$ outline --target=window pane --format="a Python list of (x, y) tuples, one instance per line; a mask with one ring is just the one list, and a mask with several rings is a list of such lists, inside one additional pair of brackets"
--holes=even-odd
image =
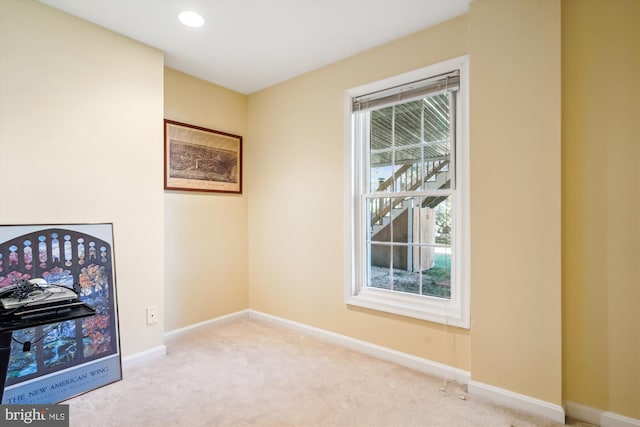
[(434, 196), (432, 197), (424, 197), (421, 204), (420, 235), (420, 243), (428, 244), (451, 245), (452, 239), (451, 233), (452, 231), (452, 196)]
[[(435, 210), (431, 208), (422, 206), (422, 204), (417, 204), (413, 211), (414, 236), (414, 240), (416, 243), (433, 245), (435, 244), (436, 228), (436, 224), (435, 220), (436, 214)], [(427, 200), (430, 198), (424, 198), (420, 200)]]
[(389, 226), (391, 219), (391, 208), (392, 198), (371, 198), (367, 200), (368, 231), (371, 241), (391, 241), (391, 227)]
[[(413, 170), (404, 173), (409, 175), (404, 178), (408, 184), (399, 191), (413, 191), (436, 190), (447, 190), (451, 188), (451, 173), (448, 160), (438, 160), (436, 161), (427, 161), (422, 164), (417, 164), (412, 166)], [(425, 180), (420, 180), (424, 172)], [(405, 180), (400, 183), (405, 185)]]
[(422, 142), (421, 136), (422, 100), (410, 102), (404, 104), (396, 105), (394, 113), (394, 135), (395, 139), (394, 144), (397, 147), (409, 145), (416, 145)]
[(428, 142), (448, 140), (450, 132), (450, 114), (449, 93), (439, 95), (423, 99), (424, 111), (423, 110), (424, 121), (423, 119), (424, 128), (423, 139)]
[(441, 199), (441, 200), (434, 209), (435, 211), (435, 243), (437, 244), (450, 246), (452, 243), (452, 207), (451, 196), (449, 196)]
[(393, 153), (392, 151), (372, 151), (370, 157), (371, 170), (372, 169), (387, 167), (391, 167), (392, 163)]
[(367, 286), (386, 289), (391, 289), (392, 277), (391, 279), (390, 256), (390, 246), (372, 244), (369, 251), (368, 249), (367, 272)]
[(375, 192), (394, 191), (393, 187), (394, 183), (392, 178), (393, 166), (392, 133), (393, 111), (393, 107), (388, 107), (383, 109), (371, 112), (370, 149), (370, 191)]
[(391, 165), (375, 167), (372, 166), (370, 176), (370, 192), (393, 192), (393, 181), (392, 177), (393, 173), (393, 169)]
[(425, 295), (444, 298), (451, 298), (451, 247), (423, 247), (421, 250), (421, 256), (425, 263), (422, 267), (426, 267), (421, 271), (422, 275), (422, 294)]
[(420, 172), (420, 167), (419, 163), (414, 164), (408, 163), (410, 164), (404, 164), (396, 167), (394, 174), (394, 190), (392, 191), (398, 192), (407, 191), (411, 191), (412, 187), (415, 187), (415, 182), (419, 180)]
[(425, 142), (424, 147), (424, 154), (425, 160), (448, 160), (450, 155), (450, 142), (447, 138), (443, 140), (439, 140), (436, 142)]
[(410, 243), (413, 241), (412, 210), (415, 202), (413, 197), (408, 197), (404, 198), (395, 198), (391, 200), (392, 205), (391, 214), (391, 241), (397, 243)]
[(371, 111), (371, 130), (370, 141), (371, 151), (391, 148), (392, 144), (392, 131), (393, 111), (393, 107), (388, 107), (379, 110)]
[(419, 294), (419, 274), (417, 270), (414, 271), (413, 265), (414, 253), (419, 252), (419, 247), (411, 245), (405, 245), (401, 246), (393, 246), (393, 252), (394, 262), (392, 271), (393, 275), (393, 290), (403, 292)]
[(401, 149), (395, 150), (395, 158), (394, 163), (397, 165), (419, 165), (422, 160), (422, 151), (420, 146), (412, 146), (412, 147)]

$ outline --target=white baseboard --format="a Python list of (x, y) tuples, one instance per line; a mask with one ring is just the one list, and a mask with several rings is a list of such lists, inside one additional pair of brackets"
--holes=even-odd
[(640, 419), (631, 418), (618, 414), (576, 403), (567, 401), (565, 404), (567, 416), (585, 422), (603, 427), (640, 427)]
[(143, 366), (149, 363), (157, 360), (162, 358), (167, 355), (167, 350), (165, 344), (160, 346), (155, 347), (122, 358), (122, 363), (123, 371), (126, 373), (128, 370)]
[(165, 333), (164, 336), (165, 343), (183, 336), (209, 329), (216, 328), (239, 320), (243, 318), (247, 318), (249, 315), (249, 309), (232, 313), (212, 319), (191, 325)]
[(471, 380), (468, 384), (468, 390), (469, 394), (483, 397), (503, 406), (544, 417), (558, 423), (564, 424), (565, 420), (565, 414), (562, 406), (554, 404), (504, 389), (485, 384)]
[(600, 425), (601, 421), (602, 410), (579, 404), (572, 402), (567, 401), (565, 404), (566, 411), (566, 415), (577, 420), (583, 421), (592, 424), (596, 425)]
[(308, 335), (323, 341), (327, 342), (356, 351), (421, 372), (438, 377), (456, 381), (462, 384), (466, 384), (470, 378), (470, 372), (401, 352), (342, 335), (260, 312), (253, 310), (249, 310), (249, 318), (270, 323)]
[(601, 421), (600, 423), (601, 427), (640, 427), (640, 419), (631, 418), (625, 416), (610, 412), (603, 412), (601, 416)]

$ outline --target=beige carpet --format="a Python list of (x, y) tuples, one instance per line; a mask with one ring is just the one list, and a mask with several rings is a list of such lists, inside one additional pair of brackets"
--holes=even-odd
[(253, 320), (248, 319), (169, 342), (167, 357), (143, 367), (130, 370), (123, 380), (69, 400), (71, 426), (155, 426), (382, 426), (554, 426), (558, 424), (496, 406), (476, 397), (466, 395), (459, 385), (449, 382), (442, 391), (443, 381), (418, 372), (320, 341), (304, 335)]

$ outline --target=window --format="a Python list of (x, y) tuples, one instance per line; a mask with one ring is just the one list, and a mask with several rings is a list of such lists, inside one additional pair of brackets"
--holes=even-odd
[(460, 57), (449, 61), (347, 91), (347, 135), (349, 183), (347, 194), (348, 256), (345, 299), (348, 304), (469, 328), (469, 189), (467, 89), (467, 57)]

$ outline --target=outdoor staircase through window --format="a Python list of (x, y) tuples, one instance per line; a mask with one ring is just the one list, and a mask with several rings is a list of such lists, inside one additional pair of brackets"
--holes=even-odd
[[(425, 164), (427, 168), (423, 179), (420, 178), (420, 171), (421, 163), (416, 163), (406, 164), (402, 166), (386, 180), (381, 183), (376, 190), (377, 193), (389, 192), (414, 191), (418, 189), (437, 176), (443, 169), (449, 165), (449, 159), (433, 161)], [(392, 215), (395, 218), (404, 210), (409, 207), (404, 205), (405, 197), (395, 197), (393, 198), (381, 198), (371, 199), (371, 218), (372, 236), (376, 234), (390, 223)], [(446, 198), (446, 196), (438, 196), (436, 197), (428, 197), (423, 200), (422, 207), (434, 208)], [(449, 179), (438, 188), (446, 187), (450, 181)]]

